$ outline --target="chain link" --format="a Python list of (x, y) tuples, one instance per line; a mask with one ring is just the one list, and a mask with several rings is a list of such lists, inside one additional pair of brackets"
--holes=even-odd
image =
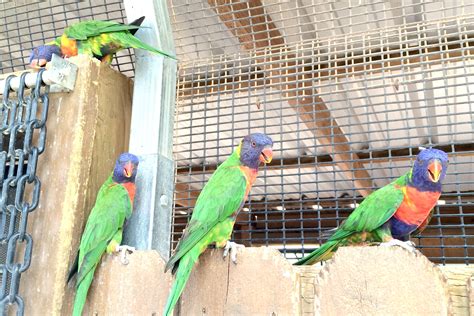
[(7, 77), (2, 101), (0, 105), (0, 193), (0, 294), (0, 310), (1, 316), (7, 314), (8, 309), (15, 306), (17, 315), (24, 315), (24, 302), (18, 291), (21, 275), (30, 267), (33, 242), (32, 237), (27, 231), (28, 214), (37, 208), (39, 201), (41, 183), (36, 174), (38, 156), (45, 150), (46, 132), (46, 123), (49, 104), (48, 92), (50, 87), (42, 85), (42, 76), (44, 70), (38, 72), (35, 88), (29, 90), (25, 85), (26, 72), (20, 75), (20, 89), (14, 94), (10, 87), (10, 82), (14, 75)]

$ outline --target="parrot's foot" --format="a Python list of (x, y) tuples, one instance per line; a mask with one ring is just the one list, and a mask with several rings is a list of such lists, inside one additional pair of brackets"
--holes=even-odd
[(120, 260), (123, 265), (127, 265), (129, 262), (128, 258), (127, 257), (127, 253), (133, 253), (136, 249), (133, 247), (125, 245), (121, 245), (116, 247), (116, 252), (119, 252), (120, 254)]
[(390, 241), (381, 243), (380, 246), (384, 247), (397, 246), (401, 247), (410, 252), (414, 252), (415, 250), (415, 245), (414, 243), (410, 241), (406, 241), (404, 242), (397, 239), (391, 239)]
[(379, 242), (366, 242), (365, 245), (368, 246), (372, 247), (373, 246), (379, 246), (382, 244)]
[(223, 258), (226, 258), (230, 251), (230, 257), (233, 263), (236, 264), (237, 262), (237, 251), (239, 248), (241, 249), (246, 247), (244, 245), (235, 243), (236, 242), (227, 241), (227, 242), (224, 248)]

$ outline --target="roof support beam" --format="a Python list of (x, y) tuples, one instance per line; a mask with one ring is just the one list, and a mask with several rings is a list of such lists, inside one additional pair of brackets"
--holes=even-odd
[[(385, 163), (401, 161), (406, 161), (413, 158), (413, 156), (418, 154), (419, 150), (418, 148), (399, 148), (401, 149), (379, 150), (375, 150), (370, 152), (364, 151), (355, 152), (359, 158), (362, 164), (373, 163)], [(317, 163), (317, 167), (330, 167), (334, 165), (334, 163), (330, 155), (309, 155), (305, 156), (292, 158), (275, 158), (268, 166), (269, 169), (280, 168), (288, 169), (295, 168), (314, 168)], [(437, 146), (435, 148), (445, 151), (449, 155), (454, 155), (457, 157), (470, 157), (474, 156), (474, 144), (470, 143), (462, 143), (456, 144)], [(188, 166), (181, 169), (178, 166), (177, 171), (178, 175), (188, 174), (197, 175), (204, 173), (212, 173), (217, 167), (217, 165), (200, 165), (193, 165), (190, 170)]]
[[(316, 89), (312, 86), (311, 73), (304, 73), (304, 65), (297, 64), (295, 56), (289, 55), (284, 60), (278, 55), (264, 54), (260, 61), (261, 68), (267, 72), (269, 80), (279, 88), (283, 95), (289, 97), (288, 103), (294, 108), (303, 122), (317, 137), (319, 142), (329, 148), (329, 153), (348, 179), (353, 181), (354, 186), (361, 195), (366, 196), (371, 192), (372, 182), (368, 172), (363, 167), (356, 154), (352, 153), (347, 137), (337, 123), (331, 116), (330, 111), (324, 101), (317, 94)], [(260, 0), (251, 0), (243, 2), (236, 0), (208, 0), (209, 4), (221, 20), (247, 50), (262, 50), (284, 45), (284, 40), (281, 32), (277, 29), (270, 16), (266, 13)]]
[[(474, 53), (474, 36), (466, 38), (465, 42), (461, 42), (458, 37), (447, 38), (444, 43), (440, 43), (439, 39), (420, 42), (418, 47), (406, 47), (404, 52), (400, 52), (400, 47), (384, 47), (380, 49), (362, 50), (349, 59), (344, 56), (339, 58), (336, 54), (327, 56), (328, 47), (323, 45), (317, 46), (317, 50), (311, 53), (317, 55), (324, 52), (330, 61), (320, 61), (316, 64), (307, 65), (304, 69), (320, 82), (341, 78), (362, 76), (366, 73), (373, 75), (383, 72), (394, 72), (413, 67), (424, 67), (425, 69), (443, 62), (456, 63), (470, 58)], [(268, 88), (275, 88), (267, 78), (266, 80), (258, 70), (250, 72), (248, 66), (241, 73), (224, 76), (217, 74), (209, 79), (204, 79), (190, 82), (185, 81), (179, 85), (180, 97), (196, 97), (204, 95), (239, 91), (247, 92), (249, 86), (253, 88), (263, 87)], [(283, 51), (279, 55), (289, 55)], [(290, 58), (284, 56), (279, 58)]]

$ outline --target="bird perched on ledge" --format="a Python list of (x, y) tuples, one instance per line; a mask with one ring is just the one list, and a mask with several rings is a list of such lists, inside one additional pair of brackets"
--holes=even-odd
[(307, 256), (299, 260), (295, 265), (309, 265), (331, 258), (338, 247), (355, 244), (368, 243), (378, 243), (382, 242), (381, 246), (388, 246), (397, 245), (412, 251), (414, 246), (409, 240), (409, 236), (418, 234), (424, 230), (431, 218), (433, 211), (441, 194), (442, 182), (446, 174), (448, 162), (448, 157), (445, 152), (435, 149), (423, 149), (418, 155), (413, 167), (409, 172), (403, 175), (393, 182), (368, 195), (361, 204), (357, 207), (328, 240), (327, 242)]
[(251, 188), (256, 178), (260, 163), (269, 163), (272, 159), (272, 141), (266, 134), (257, 133), (244, 137), (237, 148), (227, 160), (219, 166), (202, 190), (196, 202), (191, 219), (184, 233), (175, 250), (174, 254), (167, 263), (165, 271), (172, 268), (172, 272), (177, 274), (167, 301), (163, 314), (167, 316), (171, 314), (184, 288), (193, 267), (201, 253), (205, 251), (208, 245), (215, 243), (217, 247), (225, 247), (224, 258), (230, 252), (232, 261), (236, 262), (236, 244), (229, 241), (237, 215), (244, 204)]
[(77, 272), (76, 288), (76, 292), (73, 310), (73, 316), (78, 316), (82, 315), (82, 311), (85, 303), (88, 291), (93, 279), (95, 270), (105, 252), (110, 253), (134, 250), (127, 246), (120, 246), (122, 239), (122, 230), (125, 220), (131, 216), (132, 212), (132, 207), (135, 194), (135, 179), (139, 162), (135, 155), (128, 153), (121, 154), (116, 162), (113, 172), (101, 187), (98, 193), (96, 201), (87, 221), (81, 240), (77, 257), (70, 271), (68, 278), (68, 283)]
[(66, 28), (61, 36), (49, 43), (34, 48), (31, 53), (29, 62), (31, 68), (40, 68), (46, 65), (51, 60), (53, 53), (63, 58), (75, 56), (79, 54), (85, 54), (98, 59), (105, 63), (110, 64), (115, 54), (122, 49), (131, 48), (142, 49), (169, 57), (175, 59), (175, 57), (169, 54), (155, 48), (141, 41), (133, 35), (139, 29), (145, 17), (141, 17), (127, 25), (112, 21), (85, 21), (74, 24)]

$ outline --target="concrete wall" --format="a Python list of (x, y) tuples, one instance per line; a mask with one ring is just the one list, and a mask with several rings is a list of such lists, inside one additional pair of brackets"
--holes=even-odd
[(87, 57), (81, 56), (69, 59), (79, 66), (79, 73), (74, 91), (67, 94), (51, 94), (47, 128), (46, 150), (39, 158), (37, 173), (42, 183), (39, 208), (29, 216), (28, 230), (32, 235), (34, 241), (31, 267), (21, 278), (20, 292), (25, 301), (25, 315), (66, 315), (70, 313), (72, 292), (66, 285), (66, 276), (70, 265), (74, 258), (86, 219), (95, 201), (97, 190), (110, 173), (119, 153), (127, 150), (131, 109), (132, 81), (109, 67)]

